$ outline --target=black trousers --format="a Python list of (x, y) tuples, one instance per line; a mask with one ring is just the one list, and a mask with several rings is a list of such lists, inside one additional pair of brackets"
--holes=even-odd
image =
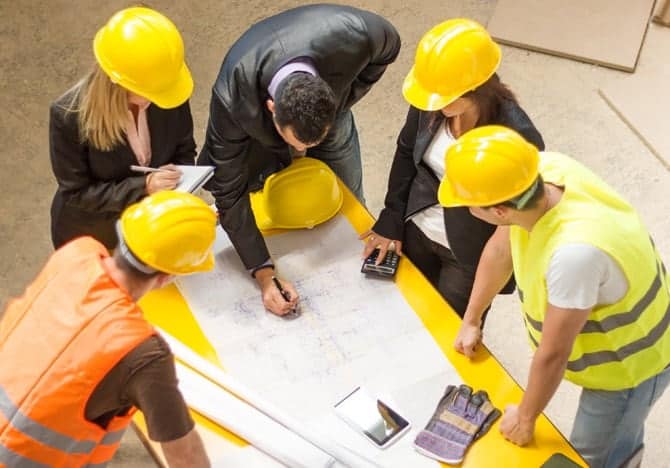
[[(464, 316), (472, 289), (476, 270), (469, 266), (462, 265), (448, 248), (429, 239), (413, 222), (406, 222), (402, 247), (403, 252), (423, 274), (438, 291), (460, 317)], [(488, 307), (482, 319), (482, 327), (488, 311)]]

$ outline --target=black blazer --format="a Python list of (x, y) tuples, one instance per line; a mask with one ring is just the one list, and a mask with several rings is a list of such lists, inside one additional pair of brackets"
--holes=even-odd
[(308, 57), (314, 64), (319, 74), (331, 87), (337, 99), (339, 113), (349, 110), (382, 76), (387, 66), (395, 60), (400, 50), (400, 35), (387, 20), (373, 13), (347, 6), (320, 4), (291, 9), (256, 23), (237, 40), (225, 57), (213, 89), (206, 140), (198, 159), (198, 164), (212, 164), (217, 166), (214, 178), (205, 186), (214, 195), (221, 222), (246, 267), (253, 268), (270, 258), (267, 247), (255, 223), (248, 196), (249, 191), (262, 187), (262, 177), (289, 164), (290, 158), (287, 145), (276, 131), (272, 117), (266, 106), (268, 84), (278, 69), (295, 58)]
[[(72, 95), (70, 90), (50, 106), (49, 142), (51, 163), (58, 185), (51, 207), (51, 233), (55, 248), (76, 237), (84, 235), (91, 235), (110, 249), (116, 246), (115, 222), (126, 207), (146, 196), (145, 175), (130, 171), (130, 165), (139, 163), (127, 142), (107, 152), (98, 150), (85, 143), (80, 142), (76, 112), (66, 111)], [(147, 110), (147, 117), (151, 140), (152, 157), (150, 167), (158, 167), (170, 163), (186, 165), (192, 165), (196, 154), (193, 136), (193, 124), (188, 101), (177, 108), (166, 110), (151, 104)]]
[[(397, 140), (397, 147), (389, 178), (385, 206), (372, 229), (386, 238), (403, 240), (404, 224), (407, 219), (421, 210), (438, 203), (437, 194), (440, 182), (434, 174), (422, 161), (423, 156), (440, 125), (444, 124), (444, 118), (432, 112), (424, 112), (410, 106), (404, 126)], [(444, 208), (444, 218), (449, 245), (456, 259), (464, 266), (476, 270), (483, 248), (497, 227), (472, 216), (467, 207)], [(541, 150), (544, 150), (544, 143), (540, 134), (534, 126), (525, 112), (514, 101), (505, 101), (491, 123), (506, 126), (515, 130)], [(512, 292), (514, 285), (510, 283), (503, 292)]]

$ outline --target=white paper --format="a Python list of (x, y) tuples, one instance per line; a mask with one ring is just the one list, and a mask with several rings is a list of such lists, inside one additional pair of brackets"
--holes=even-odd
[(176, 166), (182, 173), (182, 175), (179, 183), (174, 190), (184, 192), (188, 192), (193, 193), (201, 187), (211, 178), (214, 173), (215, 167), (213, 166), (178, 165)]
[[(299, 230), (269, 237), (266, 241), (282, 278), (293, 282), (301, 297), (299, 318), (289, 321), (264, 310), (258, 288), (243, 266), (224, 232), (218, 227), (215, 249), (216, 265), (212, 272), (179, 278), (177, 284), (226, 370), (298, 419), (326, 429), (342, 443), (385, 466), (439, 466), (435, 462), (416, 453), (411, 445), (417, 432), (424, 427), (448, 384), (459, 385), (462, 380), (391, 280), (365, 278), (360, 272), (362, 244), (353, 228), (343, 216), (339, 216), (311, 230)], [(333, 405), (360, 384), (375, 394), (385, 394), (398, 404), (392, 408), (412, 422), (413, 429), (395, 444), (383, 451), (375, 447), (333, 415)]]
[[(333, 465), (333, 459), (328, 455), (246, 403), (188, 367), (177, 362), (176, 370), (180, 389), (189, 406), (200, 413), (251, 443), (277, 461), (287, 466), (298, 468), (327, 468)], [(264, 460), (264, 465), (272, 465), (269, 460)]]

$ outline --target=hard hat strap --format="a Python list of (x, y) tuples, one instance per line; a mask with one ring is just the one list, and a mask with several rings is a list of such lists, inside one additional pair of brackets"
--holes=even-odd
[(539, 176), (530, 187), (524, 192), (519, 196), (509, 201), (509, 203), (513, 205), (517, 210), (522, 210), (537, 191), (540, 181)]
[(121, 222), (117, 221), (116, 225), (116, 229), (118, 240), (118, 244), (117, 248), (124, 259), (128, 261), (134, 268), (143, 273), (148, 274), (153, 274), (159, 272), (144, 263), (134, 255), (127, 245), (124, 238), (121, 226)]

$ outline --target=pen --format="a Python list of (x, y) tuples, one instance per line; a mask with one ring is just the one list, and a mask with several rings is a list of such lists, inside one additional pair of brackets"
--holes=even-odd
[[(272, 280), (275, 285), (284, 299), (285, 301), (289, 302), (290, 300), (290, 296), (289, 292), (284, 289), (281, 284), (279, 280), (276, 276), (272, 276)], [(291, 313), (296, 313), (296, 309), (295, 308), (291, 310)]]
[(146, 173), (163, 172), (168, 170), (167, 169), (157, 168), (148, 167), (135, 165), (130, 165), (130, 168), (132, 171)]
[(272, 276), (272, 280), (275, 285), (284, 299), (288, 302), (290, 301), (290, 294), (284, 289), (276, 276)]

